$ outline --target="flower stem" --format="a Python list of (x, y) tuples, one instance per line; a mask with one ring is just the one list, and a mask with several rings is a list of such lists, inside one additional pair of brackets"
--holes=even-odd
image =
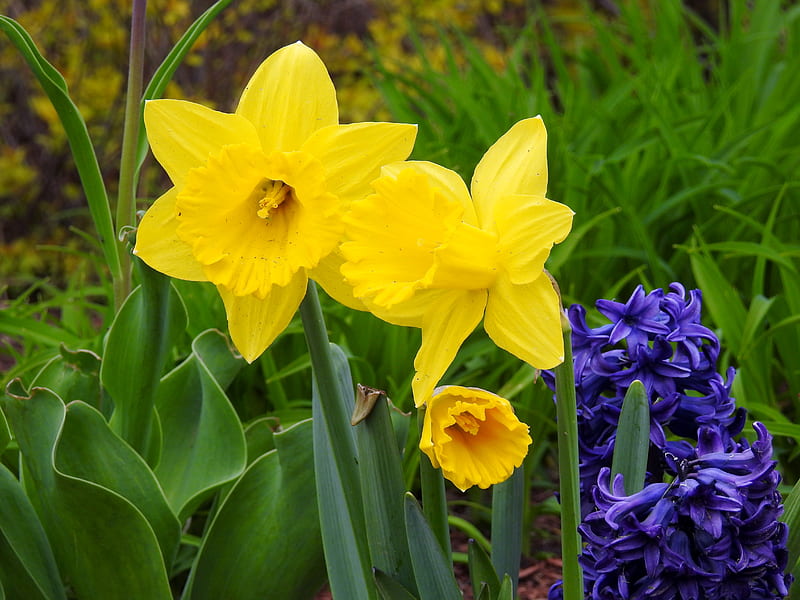
[(563, 600), (584, 600), (584, 585), (582, 569), (578, 561), (581, 550), (581, 540), (577, 529), (580, 521), (580, 491), (576, 395), (571, 340), (571, 327), (566, 316), (563, 312), (561, 318), (564, 343), (564, 362), (555, 368), (557, 417), (558, 452), (561, 512), (562, 562)]
[[(136, 158), (136, 149), (141, 116), (141, 102), (143, 86), (143, 69), (144, 63), (146, 0), (133, 0), (132, 12), (128, 78), (120, 167), (118, 196), (116, 210), (116, 230), (118, 235), (127, 227), (135, 224)], [(119, 279), (114, 281), (114, 292), (115, 308), (118, 309), (131, 291), (131, 258), (126, 246), (126, 242), (122, 240), (120, 250), (121, 274)]]
[[(423, 513), (447, 557), (452, 563), (452, 554), (444, 479), (440, 470), (432, 465), (428, 456), (420, 451), (420, 479)], [(417, 414), (420, 431), (424, 422), (425, 408), (423, 407), (418, 410)]]

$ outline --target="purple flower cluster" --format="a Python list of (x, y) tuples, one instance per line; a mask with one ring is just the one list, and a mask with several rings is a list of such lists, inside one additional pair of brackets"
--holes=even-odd
[[(586, 597), (595, 600), (638, 598), (699, 600), (782, 598), (791, 579), (785, 573), (787, 528), (777, 520), (782, 510), (770, 436), (763, 424), (754, 424), (758, 439), (753, 445), (733, 439), (742, 431), (746, 415), (730, 395), (733, 370), (723, 380), (716, 368), (721, 344), (713, 332), (701, 324), (701, 295), (698, 289), (687, 294), (683, 286), (674, 282), (667, 293), (659, 289), (646, 294), (640, 285), (625, 304), (601, 299), (596, 308), (612, 322), (593, 329), (587, 325), (585, 308), (574, 304), (568, 312), (573, 330), (574, 365), (577, 396), (583, 521), (580, 530), (586, 544), (580, 560), (585, 571)], [(644, 383), (650, 403), (650, 452), (644, 490), (626, 497), (620, 478), (609, 480), (620, 410), (629, 385), (637, 379)], [(549, 598), (561, 598), (560, 585), (555, 585)], [(552, 388), (552, 373), (543, 374)]]

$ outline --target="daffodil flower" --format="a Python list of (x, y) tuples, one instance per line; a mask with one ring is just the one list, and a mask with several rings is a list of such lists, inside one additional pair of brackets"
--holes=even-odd
[(528, 426), (517, 419), (508, 400), (482, 389), (456, 386), (443, 386), (435, 390), (427, 405), (419, 448), (429, 457), (434, 467), (441, 468), (443, 475), (462, 491), (474, 485), (485, 488), (505, 480), (522, 464), (532, 440), (528, 432)]
[(407, 158), (417, 133), (414, 125), (383, 123), (339, 124), (335, 89), (323, 63), (314, 51), (299, 42), (276, 51), (262, 63), (248, 83), (233, 114), (220, 112), (188, 101), (156, 100), (146, 103), (144, 117), (150, 147), (174, 185), (154, 203), (140, 221), (134, 253), (153, 268), (175, 278), (214, 283), (223, 299), (233, 342), (248, 362), (256, 359), (287, 326), (303, 298), (310, 275), (338, 300), (359, 307), (338, 270), (342, 260), (337, 250), (343, 231), (342, 215), (350, 202), (367, 195), (382, 165)]
[(346, 221), (348, 241), (341, 248), (346, 261), (341, 271), (354, 287), (354, 293), (376, 316), (395, 324), (422, 328), (422, 343), (415, 360), (414, 397), (417, 407), (425, 402), (455, 356), (458, 348), (483, 318), (485, 330), (496, 344), (539, 369), (551, 368), (563, 362), (563, 342), (560, 321), (560, 300), (543, 266), (553, 244), (562, 241), (571, 229), (573, 212), (565, 205), (545, 199), (547, 181), (546, 130), (540, 117), (519, 121), (488, 150), (475, 169), (470, 194), (461, 178), (454, 172), (429, 162), (405, 162), (384, 166), (381, 177), (372, 184), (376, 193), (352, 204)]

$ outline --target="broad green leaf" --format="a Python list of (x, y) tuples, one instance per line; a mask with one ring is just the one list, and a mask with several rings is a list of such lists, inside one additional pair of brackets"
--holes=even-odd
[(305, 420), (275, 435), (276, 450), (263, 455), (250, 466), (233, 486), (210, 525), (194, 565), (184, 597), (188, 600), (218, 600), (224, 598), (240, 600), (262, 600), (266, 598), (280, 598), (284, 600), (307, 600), (321, 586), (325, 578), (325, 572), (314, 483), (312, 448), (312, 423)]
[(413, 568), (420, 600), (462, 600), (462, 595), (454, 576), (452, 563), (448, 561), (442, 548), (426, 520), (418, 503), (411, 493), (406, 493), (405, 498), (405, 522), (406, 534), (412, 559)]
[(244, 431), (247, 449), (247, 463), (249, 465), (265, 453), (274, 449), (274, 432), (279, 422), (273, 417), (262, 417), (249, 424)]
[(156, 392), (156, 403), (162, 435), (160, 459), (154, 471), (174, 512), (183, 522), (204, 499), (208, 498), (217, 488), (239, 476), (246, 466), (246, 445), (240, 421), (214, 374), (219, 372), (226, 385), (241, 364), (241, 359), (234, 356), (224, 336), (216, 330), (210, 330), (197, 337), (192, 346), (192, 354), (180, 365), (163, 378)]
[(143, 456), (147, 456), (148, 446), (151, 442), (155, 394), (169, 351), (186, 327), (186, 314), (178, 295), (170, 284), (169, 278), (151, 269), (139, 260), (133, 259), (140, 268), (143, 283), (134, 290), (121, 307), (112, 324), (106, 341), (100, 375), (102, 383), (114, 402), (114, 411), (111, 421), (112, 428)]
[(0, 28), (17, 48), (34, 73), (57, 113), (65, 130), (75, 164), (77, 168), (107, 265), (115, 280), (120, 278), (121, 270), (117, 239), (115, 235), (108, 198), (92, 142), (82, 116), (68, 94), (66, 82), (60, 74), (41, 54), (30, 36), (20, 24), (8, 17), (0, 15)]
[(88, 600), (171, 599), (164, 554), (170, 561), (179, 537), (179, 524), (170, 511), (154, 477), (140, 457), (111, 431), (100, 413), (84, 403), (74, 402), (67, 408), (56, 394), (43, 388), (34, 388), (28, 397), (7, 394), (1, 402), (21, 451), (26, 491), (40, 518), (52, 546), (61, 574), (67, 578), (79, 597)]
[(355, 406), (367, 405), (366, 398), (377, 400), (359, 424), (355, 428), (359, 460), (359, 468), (368, 542), (372, 567), (379, 569), (411, 591), (415, 591), (414, 578), (408, 546), (401, 533), (404, 527), (404, 485), (400, 454), (396, 444), (386, 396), (383, 392), (359, 385), (359, 400)]
[(645, 388), (641, 381), (635, 380), (630, 385), (624, 399), (619, 419), (611, 469), (612, 478), (619, 474), (623, 474), (625, 494), (631, 495), (642, 490), (644, 486), (649, 450), (650, 418), (650, 406)]
[(50, 360), (40, 371), (31, 383), (30, 387), (41, 387), (51, 389), (67, 402), (74, 400), (79, 400), (83, 401), (109, 416), (111, 408), (107, 398), (104, 403), (104, 394), (99, 379), (99, 373), (101, 364), (100, 357), (90, 350), (69, 350), (62, 344), (59, 350), (59, 355)]
[(417, 600), (415, 596), (411, 593), (400, 583), (379, 569), (373, 569), (373, 576), (378, 593), (381, 600)]
[[(350, 416), (353, 410), (353, 387), (347, 358), (338, 346), (330, 344), (334, 365), (338, 378), (335, 383), (342, 399), (351, 399), (336, 411), (323, 409), (316, 382), (313, 391), (313, 438), (317, 496), (320, 500), (319, 512), (329, 583), (334, 597), (356, 600), (368, 600), (377, 598), (371, 572), (363, 507), (361, 500), (361, 484), (358, 472), (358, 461), (350, 423)], [(339, 453), (334, 451), (334, 444), (338, 444)]]
[(471, 539), (468, 544), (468, 552), (469, 572), (471, 583), (473, 590), (480, 590), (484, 587), (487, 588), (486, 597), (494, 599), (500, 588), (500, 581), (493, 565), (489, 557), (481, 546), (476, 541)]
[(4, 498), (0, 504), (0, 581), (10, 597), (28, 600), (67, 600), (53, 553), (44, 530), (32, 505), (17, 480), (6, 467), (0, 464), (0, 497)]

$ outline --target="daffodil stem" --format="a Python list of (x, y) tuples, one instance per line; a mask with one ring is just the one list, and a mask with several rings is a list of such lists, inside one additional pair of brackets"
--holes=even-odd
[(492, 543), (491, 560), (500, 580), (507, 574), (511, 580), (515, 598), (518, 584), (522, 545), (523, 517), (525, 494), (525, 479), (523, 467), (517, 467), (509, 479), (493, 486), (492, 501), (491, 537)]
[(572, 330), (565, 313), (561, 317), (564, 342), (564, 362), (555, 369), (560, 500), (561, 506), (561, 528), (563, 600), (584, 600), (584, 586), (582, 569), (578, 561), (581, 550), (581, 541), (578, 529), (580, 518), (580, 491), (576, 395), (571, 340)]
[[(116, 210), (116, 228), (118, 236), (124, 228), (135, 224), (136, 169), (136, 149), (141, 116), (141, 102), (143, 86), (143, 69), (144, 63), (146, 0), (133, 0), (132, 11), (128, 77), (120, 167), (118, 196)], [(120, 241), (121, 276), (114, 283), (114, 292), (115, 308), (118, 310), (130, 292), (132, 275), (131, 260), (126, 241)]]
[[(452, 555), (444, 479), (440, 470), (434, 467), (427, 456), (421, 453), (420, 460), (420, 480), (422, 496), (422, 506), (424, 514), (442, 548), (448, 560), (452, 561)], [(420, 431), (424, 420), (425, 407), (418, 409), (418, 419)]]

